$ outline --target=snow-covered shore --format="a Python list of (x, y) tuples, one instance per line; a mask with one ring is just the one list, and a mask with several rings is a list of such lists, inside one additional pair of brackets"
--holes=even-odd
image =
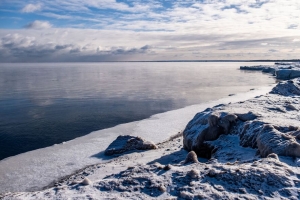
[[(272, 125), (278, 134), (286, 134), (290, 139), (299, 144), (300, 130), (300, 79), (280, 83), (275, 87), (269, 87), (253, 90), (245, 94), (240, 94), (204, 104), (191, 106), (181, 109), (153, 116), (149, 119), (122, 125), (109, 129), (98, 131), (78, 139), (40, 150), (30, 152), (6, 159), (0, 162), (0, 182), (3, 199), (76, 199), (103, 199), (107, 198), (126, 199), (150, 199), (154, 198), (165, 199), (179, 198), (186, 199), (221, 199), (246, 198), (250, 199), (265, 198), (300, 199), (300, 163), (299, 158), (277, 154), (273, 156), (261, 156), (257, 151), (257, 133), (263, 129), (263, 125)], [(198, 132), (208, 127), (207, 118), (213, 113), (221, 113), (245, 114), (249, 112), (255, 113), (256, 118), (243, 121), (238, 119), (231, 125), (227, 134), (222, 134), (216, 140), (205, 142), (213, 148), (209, 159), (197, 158), (201, 162), (191, 163), (183, 162), (189, 152), (183, 149), (183, 137), (177, 132), (182, 132), (191, 119), (192, 128)], [(140, 136), (144, 139), (156, 143), (158, 148), (154, 150), (133, 152), (114, 157), (104, 156), (104, 149), (120, 134), (127, 135)], [(42, 190), (47, 184), (48, 188)], [(168, 140), (173, 135), (178, 135)], [(78, 168), (82, 169), (74, 173)], [(195, 114), (200, 111), (194, 119)], [(56, 183), (51, 182), (56, 179)]]

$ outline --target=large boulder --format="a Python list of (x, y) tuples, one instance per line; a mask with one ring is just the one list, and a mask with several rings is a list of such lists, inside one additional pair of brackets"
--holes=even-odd
[(229, 133), (231, 125), (234, 123), (237, 118), (237, 116), (233, 114), (223, 113), (212, 113), (208, 110), (197, 114), (188, 124), (183, 132), (183, 143), (184, 149), (190, 151), (194, 151), (198, 156), (205, 157), (210, 157), (212, 148), (204, 142), (208, 141), (212, 141), (218, 139), (221, 134), (225, 134)]
[(157, 149), (157, 146), (153, 143), (149, 141), (145, 141), (145, 140), (139, 137), (132, 136), (128, 135), (120, 135), (108, 146), (104, 153), (109, 156), (116, 154), (119, 154), (127, 152), (134, 150), (144, 150)]
[(269, 125), (265, 125), (262, 129), (258, 135), (256, 140), (259, 152), (262, 157), (267, 157), (269, 154), (274, 153), (283, 156), (300, 157), (300, 145), (295, 139), (295, 138), (287, 134), (282, 133), (275, 129), (273, 126)]

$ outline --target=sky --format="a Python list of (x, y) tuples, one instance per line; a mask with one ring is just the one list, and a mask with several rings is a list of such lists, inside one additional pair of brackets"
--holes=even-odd
[(85, 62), (108, 61), (148, 61), (171, 60), (247, 60), (270, 59), (300, 59), (300, 0), (294, 0), (159, 0), (39, 0), (0, 0), (0, 62)]

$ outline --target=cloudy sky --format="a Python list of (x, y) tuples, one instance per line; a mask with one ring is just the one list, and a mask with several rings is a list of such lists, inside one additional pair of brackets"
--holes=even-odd
[(159, 0), (39, 0), (0, 0), (0, 62), (47, 62), (76, 61), (108, 61), (171, 60), (260, 59), (300, 59), (300, 0), (294, 0)]

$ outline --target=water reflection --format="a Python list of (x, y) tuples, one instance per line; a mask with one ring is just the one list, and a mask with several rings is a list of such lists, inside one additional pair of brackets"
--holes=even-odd
[(57, 63), (53, 64), (4, 64), (0, 69), (0, 159), (23, 152), (51, 145), (75, 138), (97, 130), (114, 126), (118, 124), (143, 119), (154, 114), (223, 97), (232, 93), (245, 92), (252, 88), (274, 83), (273, 79), (266, 78), (266, 75), (259, 73), (246, 73), (237, 69), (246, 63)]

